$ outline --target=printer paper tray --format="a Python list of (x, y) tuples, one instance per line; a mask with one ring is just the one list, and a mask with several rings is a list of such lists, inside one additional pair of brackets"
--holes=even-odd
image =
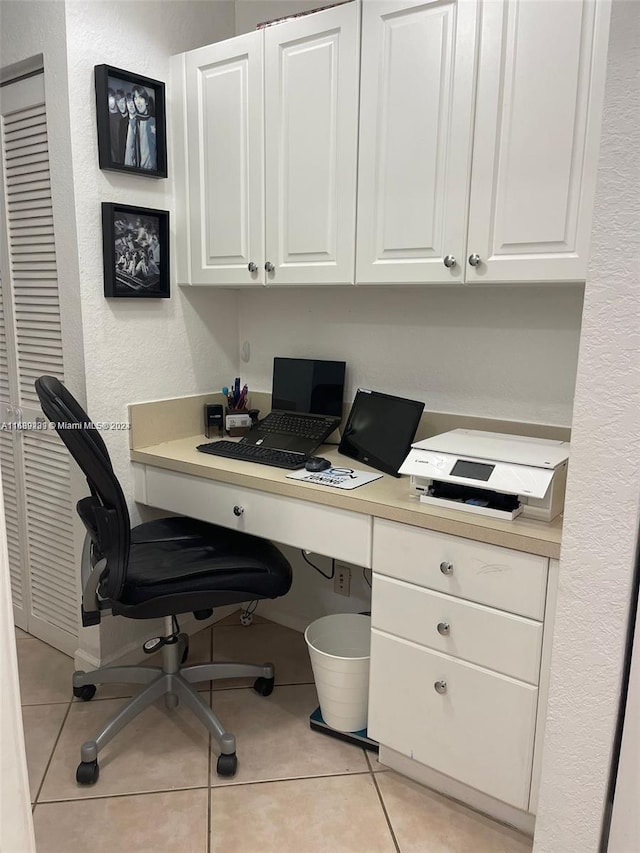
[(437, 498), (424, 494), (420, 496), (420, 501), (426, 503), (446, 508), (508, 520), (513, 520), (522, 513), (524, 508), (522, 504), (512, 511), (506, 511), (468, 504), (463, 502), (441, 498)]

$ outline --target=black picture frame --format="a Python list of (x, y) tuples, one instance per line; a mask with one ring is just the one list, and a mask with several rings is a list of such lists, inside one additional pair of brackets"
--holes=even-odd
[(94, 67), (96, 103), (99, 164), (100, 169), (132, 173), (148, 177), (167, 178), (165, 83), (107, 65), (98, 65)]
[(102, 206), (104, 297), (134, 298), (170, 298), (169, 250), (169, 211), (105, 202)]

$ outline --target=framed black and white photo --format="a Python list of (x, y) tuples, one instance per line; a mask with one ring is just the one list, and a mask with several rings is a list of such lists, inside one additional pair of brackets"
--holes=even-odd
[(169, 211), (109, 203), (102, 203), (102, 214), (104, 281), (104, 296), (111, 297), (169, 298), (170, 294), (169, 269)]
[(164, 83), (106, 65), (97, 65), (95, 69), (95, 80), (98, 138), (99, 165), (101, 169), (128, 172), (154, 177), (167, 177), (165, 101), (165, 88)]

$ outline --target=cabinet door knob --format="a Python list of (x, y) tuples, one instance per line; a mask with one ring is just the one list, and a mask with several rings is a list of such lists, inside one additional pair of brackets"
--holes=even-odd
[(451, 268), (455, 266), (456, 264), (456, 258), (452, 255), (448, 255), (444, 257), (443, 262), (445, 267), (447, 268)]
[(271, 262), (267, 261), (265, 264), (265, 270), (269, 273), (274, 272), (275, 268), (273, 264)]
[(441, 680), (434, 683), (434, 688), (436, 692), (442, 695), (447, 692), (447, 685), (446, 681)]
[(248, 268), (249, 272), (254, 273), (258, 271), (258, 267), (255, 263), (251, 262), (248, 264)]
[(244, 507), (237, 505), (236, 504), (233, 508), (233, 512), (236, 517), (239, 517), (243, 515), (244, 511)]
[(443, 574), (447, 575), (451, 575), (453, 572), (453, 564), (446, 561), (440, 562), (440, 570)]
[(468, 261), (471, 266), (475, 267), (479, 266), (481, 262), (481, 258), (479, 254), (475, 253), (474, 253), (469, 256), (469, 257)]
[(443, 636), (448, 636), (450, 633), (450, 624), (447, 622), (441, 622), (437, 624), (437, 632)]

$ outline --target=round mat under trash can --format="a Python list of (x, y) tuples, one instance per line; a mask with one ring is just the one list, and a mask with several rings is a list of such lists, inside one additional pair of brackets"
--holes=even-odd
[(354, 732), (367, 728), (367, 723), (371, 620), (369, 616), (358, 614), (337, 614), (320, 618), (309, 625), (304, 633), (308, 647), (322, 715), (326, 724), (341, 732)]

